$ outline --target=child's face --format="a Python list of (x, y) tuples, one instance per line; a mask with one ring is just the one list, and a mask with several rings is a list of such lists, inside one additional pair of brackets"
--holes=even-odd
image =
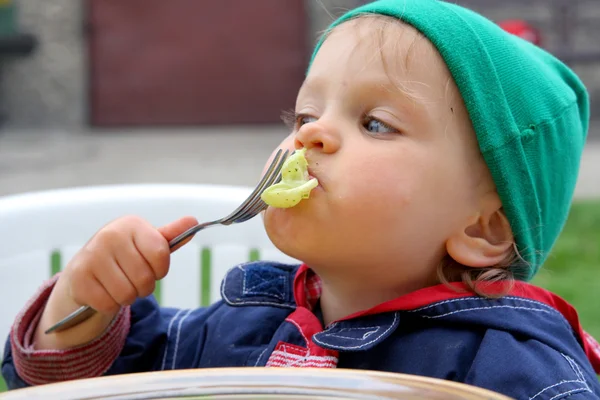
[(398, 23), (388, 26), (383, 37), (377, 33), (382, 21), (360, 19), (344, 24), (333, 32), (323, 44), (297, 97), (295, 128), (279, 147), (289, 149), (306, 147), (310, 174), (318, 178), (320, 185), (311, 192), (311, 198), (290, 209), (269, 208), (264, 215), (265, 228), (274, 244), (284, 252), (307, 263), (325, 279), (332, 276), (361, 280), (365, 285), (413, 290), (436, 282), (436, 267), (446, 253), (446, 241), (458, 230), (464, 230), (476, 216), (480, 193), (494, 189), (479, 153), (474, 134), (462, 101), (441, 58), (431, 44), (412, 28)]

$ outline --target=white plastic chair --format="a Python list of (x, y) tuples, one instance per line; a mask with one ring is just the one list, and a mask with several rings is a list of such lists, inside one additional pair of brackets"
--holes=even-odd
[[(227, 215), (246, 199), (253, 188), (212, 185), (144, 184), (86, 187), (27, 193), (0, 198), (0, 359), (10, 327), (16, 315), (42, 282), (64, 267), (77, 250), (91, 238), (93, 234), (110, 221), (125, 215), (138, 215), (158, 227), (188, 215), (195, 216), (201, 223)], [(161, 305), (188, 308), (207, 305), (220, 298), (220, 283), (226, 271), (235, 265), (253, 259), (267, 259), (293, 263), (297, 261), (278, 251), (269, 240), (263, 227), (262, 218), (259, 216), (242, 224), (212, 227), (197, 234), (191, 242), (173, 254), (169, 275), (158, 284), (156, 295)]]

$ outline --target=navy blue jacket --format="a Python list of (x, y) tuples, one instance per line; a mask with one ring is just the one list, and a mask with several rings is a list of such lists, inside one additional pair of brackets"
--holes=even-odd
[[(457, 291), (443, 285), (423, 289), (336, 322), (323, 329), (317, 305), (314, 312), (309, 309), (303, 285), (306, 274), (312, 272), (305, 266), (289, 266), (276, 263), (256, 262), (238, 266), (229, 271), (222, 283), (222, 300), (207, 308), (187, 310), (160, 307), (152, 297), (137, 300), (131, 307), (131, 328), (123, 350), (106, 375), (173, 369), (278, 365), (332, 367), (387, 371), (426, 376), (461, 382), (489, 389), (519, 399), (600, 399), (600, 385), (592, 365), (600, 367), (598, 352), (592, 340), (587, 341), (573, 309), (562, 299), (544, 290), (525, 283), (517, 283), (510, 294), (500, 299), (488, 299)], [(15, 371), (7, 344), (2, 371), (10, 387), (26, 386)]]

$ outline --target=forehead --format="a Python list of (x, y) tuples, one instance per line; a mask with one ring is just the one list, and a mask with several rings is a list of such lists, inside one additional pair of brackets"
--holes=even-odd
[(308, 85), (312, 81), (342, 79), (347, 82), (358, 81), (363, 77), (378, 75), (380, 80), (384, 80), (396, 87), (408, 88), (420, 86), (444, 90), (451, 75), (441, 57), (433, 45), (414, 28), (393, 18), (379, 16), (362, 16), (344, 23), (333, 29), (323, 43), (311, 65), (307, 79)]

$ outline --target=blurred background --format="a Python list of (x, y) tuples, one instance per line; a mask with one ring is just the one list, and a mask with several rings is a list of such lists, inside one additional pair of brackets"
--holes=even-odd
[[(270, 152), (288, 132), (279, 119), (281, 111), (292, 107), (317, 35), (335, 16), (366, 1), (341, 0), (0, 0), (0, 195), (64, 187), (120, 183), (163, 182), (254, 185)], [(555, 250), (536, 282), (559, 293), (578, 307), (586, 329), (600, 338), (600, 111), (600, 0), (464, 0), (456, 2), (477, 10), (512, 32), (539, 44), (569, 64), (582, 77), (592, 97), (592, 122), (571, 218)]]
[[(254, 185), (264, 161), (287, 132), (279, 118), (281, 111), (292, 107), (316, 38), (335, 16), (367, 1), (359, 0), (171, 0), (0, 0), (0, 195), (39, 189), (111, 183), (154, 182), (192, 182)], [(593, 98), (591, 140), (600, 139), (600, 63), (600, 0), (460, 0), (463, 4), (480, 12), (517, 34), (535, 41), (570, 64), (586, 83)], [(578, 193), (593, 194), (600, 189), (597, 176), (587, 171), (596, 169), (586, 156)]]
[[(359, 0), (171, 0), (0, 0), (0, 195), (35, 190), (95, 184), (143, 182), (194, 182), (254, 185), (269, 152), (287, 132), (279, 118), (281, 111), (292, 107), (316, 38), (335, 16), (367, 1)], [(600, 139), (600, 42), (600, 0), (459, 0), (463, 4), (481, 12), (514, 33), (536, 42), (570, 64), (580, 75), (591, 92), (593, 121), (589, 149), (598, 152), (595, 139)], [(586, 153), (578, 194), (593, 195), (600, 190), (593, 157)]]

